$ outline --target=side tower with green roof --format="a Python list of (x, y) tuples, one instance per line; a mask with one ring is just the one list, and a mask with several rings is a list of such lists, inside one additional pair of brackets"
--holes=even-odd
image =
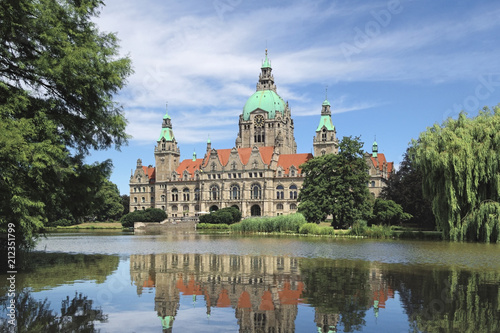
[(333, 153), (336, 154), (338, 153), (338, 140), (336, 136), (336, 130), (333, 124), (331, 116), (331, 106), (326, 97), (322, 105), (321, 116), (319, 124), (316, 130), (316, 134), (313, 140), (314, 156), (320, 156)]
[(256, 87), (256, 92), (249, 97), (245, 105), (239, 119), (239, 132), (236, 141), (236, 148), (248, 148), (270, 146), (278, 147), (281, 154), (295, 154), (297, 145), (294, 136), (294, 126), (289, 105), (277, 94), (271, 67), (266, 48), (265, 58), (261, 67), (261, 72)]
[(154, 153), (155, 157), (156, 173), (156, 183), (160, 182), (170, 180), (172, 174), (179, 166), (180, 151), (177, 144), (172, 128), (171, 118), (170, 117), (167, 111), (163, 118), (162, 127), (159, 138), (158, 138)]

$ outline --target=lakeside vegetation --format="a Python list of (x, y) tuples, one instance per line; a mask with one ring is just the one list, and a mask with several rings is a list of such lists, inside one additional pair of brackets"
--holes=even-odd
[(367, 222), (355, 223), (350, 229), (336, 229), (332, 227), (330, 223), (308, 223), (302, 214), (297, 213), (295, 214), (278, 216), (274, 217), (261, 217), (249, 218), (237, 223), (231, 225), (225, 224), (217, 224), (201, 223), (197, 225), (197, 230), (208, 231), (222, 231), (232, 233), (250, 234), (254, 233), (281, 234), (307, 236), (350, 237), (354, 237), (384, 239), (413, 239), (442, 240), (441, 233), (436, 231), (423, 231), (405, 227), (382, 225), (375, 225), (367, 226)]

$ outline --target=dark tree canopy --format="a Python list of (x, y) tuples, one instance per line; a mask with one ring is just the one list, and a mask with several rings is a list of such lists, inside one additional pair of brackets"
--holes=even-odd
[(392, 175), (387, 181), (387, 186), (382, 189), (381, 198), (392, 200), (403, 208), (403, 211), (412, 215), (412, 218), (406, 222), (422, 228), (434, 230), (436, 226), (435, 218), (432, 212), (430, 200), (424, 198), (422, 190), (423, 176), (421, 171), (416, 167), (415, 162), (411, 158), (412, 147), (410, 147), (405, 154), (397, 172)]
[(118, 148), (128, 140), (125, 131), (126, 122), (121, 107), (112, 98), (124, 86), (127, 76), (131, 74), (130, 59), (118, 55), (118, 42), (115, 34), (99, 32), (92, 20), (97, 14), (102, 1), (96, 0), (83, 1), (71, 0), (5, 0), (0, 2), (0, 229), (4, 232), (8, 223), (16, 223), (17, 245), (29, 247), (33, 245), (32, 239), (52, 214), (68, 208), (57, 203), (64, 199), (77, 202), (81, 193), (71, 197), (71, 186), (75, 181), (82, 184), (87, 172), (97, 172), (110, 166), (108, 161), (96, 166), (90, 171), (84, 166), (83, 159), (90, 149)]
[(339, 145), (339, 153), (315, 157), (301, 166), (302, 172), (306, 175), (304, 180), (303, 187), (299, 195), (299, 210), (309, 222), (321, 222), (330, 214), (333, 218), (332, 225), (352, 225), (356, 220), (365, 219), (369, 216), (371, 210), (367, 183), (369, 179), (367, 164), (364, 159), (362, 149), (363, 143), (359, 141), (359, 137), (344, 137)]
[(436, 124), (419, 135), (419, 140), (412, 142), (415, 149), (415, 161), (423, 176), (423, 190), (424, 196), (432, 201), (432, 209), (436, 219), (438, 228), (443, 231), (444, 238), (454, 240), (469, 240), (487, 242), (499, 242), (500, 218), (500, 106), (496, 106), (492, 111), (485, 107), (475, 118), (467, 118), (465, 113), (461, 113), (457, 119), (449, 119), (440, 126)]

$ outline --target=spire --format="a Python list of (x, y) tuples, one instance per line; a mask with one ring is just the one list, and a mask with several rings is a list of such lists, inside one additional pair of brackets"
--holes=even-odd
[(196, 161), (196, 153), (194, 150), (193, 153), (192, 161)]
[[(175, 140), (172, 128), (171, 118), (168, 114), (168, 110), (167, 109), (165, 114), (163, 117), (162, 128), (160, 136), (158, 140), (160, 142), (163, 138), (166, 141), (170, 142)], [(166, 104), (166, 109), (168, 108), (168, 101)]]
[(378, 145), (376, 141), (376, 135), (375, 137), (375, 141), (373, 142), (372, 149), (372, 157), (377, 158), (378, 154)]
[(259, 80), (257, 84), (257, 91), (270, 90), (276, 92), (276, 87), (274, 83), (274, 78), (271, 73), (272, 69), (268, 58), (267, 49), (266, 47), (265, 54), (265, 59), (261, 67), (261, 73), (259, 76)]
[(327, 86), (326, 88), (325, 95), (325, 99), (323, 103), (322, 102), (322, 106), (321, 115), (324, 116), (331, 116), (331, 109), (330, 111), (331, 105), (327, 98)]
[(263, 63), (261, 68), (271, 68), (270, 61), (269, 62), (267, 51), (268, 53), (267, 47), (265, 50), (265, 59)]

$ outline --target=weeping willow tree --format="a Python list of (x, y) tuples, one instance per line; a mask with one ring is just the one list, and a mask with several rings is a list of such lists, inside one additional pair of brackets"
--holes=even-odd
[(500, 104), (491, 110), (486, 107), (474, 118), (467, 118), (465, 113), (461, 113), (457, 119), (449, 119), (440, 126), (436, 124), (420, 134), (419, 139), (413, 142), (415, 160), (423, 175), (423, 188), (424, 196), (431, 200), (433, 212), (436, 218), (437, 226), (443, 233), (444, 238), (457, 241), (467, 240), (485, 242), (500, 242), (499, 232), (500, 226)]

